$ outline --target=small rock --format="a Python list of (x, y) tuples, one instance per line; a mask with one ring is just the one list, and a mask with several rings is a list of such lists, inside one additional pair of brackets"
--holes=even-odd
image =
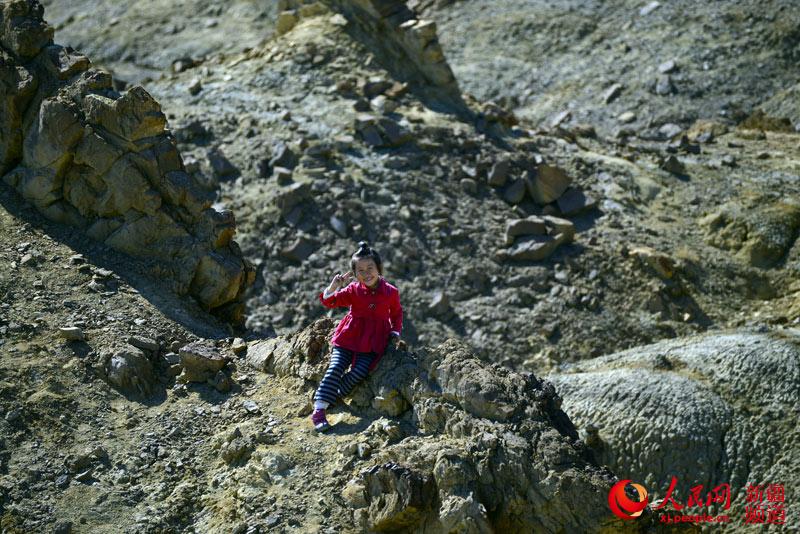
[(348, 229), (346, 224), (343, 220), (333, 215), (330, 218), (330, 224), (334, 231), (342, 237), (347, 237), (348, 233)]
[(256, 414), (260, 412), (260, 408), (256, 402), (251, 400), (247, 400), (242, 403), (243, 408), (249, 413), (252, 414)]
[(542, 205), (547, 204), (559, 198), (566, 190), (572, 181), (565, 171), (559, 167), (543, 164), (538, 166), (536, 174), (534, 177), (527, 181), (528, 191), (533, 200)]
[(460, 181), (460, 185), (463, 191), (469, 194), (473, 195), (477, 194), (477, 184), (475, 180), (470, 178), (465, 178)]
[(127, 342), (131, 345), (140, 349), (152, 352), (156, 352), (160, 349), (160, 345), (157, 341), (150, 338), (143, 337), (139, 336), (128, 336)]
[(276, 23), (276, 30), (275, 30), (278, 35), (282, 35), (288, 32), (295, 26), (298, 21), (297, 14), (295, 10), (286, 10), (279, 13)]
[(509, 246), (513, 244), (516, 237), (522, 235), (544, 235), (547, 231), (544, 219), (534, 216), (530, 216), (529, 218), (514, 220), (507, 223), (505, 233), (505, 246)]
[(248, 346), (245, 340), (238, 337), (234, 339), (234, 340), (231, 346), (231, 350), (237, 355), (241, 355), (247, 351)]
[(685, 167), (681, 161), (674, 155), (668, 156), (661, 165), (662, 169), (673, 174), (682, 175), (686, 173)]
[(232, 383), (230, 379), (223, 371), (219, 371), (213, 379), (209, 379), (208, 383), (215, 388), (218, 392), (222, 393), (226, 393), (230, 391), (232, 386)]
[(307, 259), (316, 249), (317, 247), (315, 243), (301, 236), (301, 237), (294, 241), (290, 246), (283, 248), (280, 252), (281, 256), (294, 262), (301, 263)]
[(188, 87), (188, 92), (193, 96), (198, 94), (202, 89), (202, 83), (200, 78), (195, 78), (191, 80), (191, 81)]
[(75, 480), (85, 483), (85, 482), (89, 482), (92, 478), (92, 469), (88, 469), (84, 471), (75, 475)]
[(559, 209), (563, 215), (571, 215), (594, 208), (598, 201), (593, 197), (584, 193), (584, 192), (575, 188), (568, 188), (561, 197), (557, 198), (557, 204)]
[(278, 143), (273, 147), (272, 156), (269, 162), (269, 167), (280, 167), (288, 169), (293, 169), (297, 164), (297, 157), (291, 149), (284, 143)]
[(672, 123), (666, 123), (659, 128), (659, 132), (665, 139), (670, 139), (680, 134), (683, 130), (679, 125)]
[(69, 486), (69, 476), (65, 474), (63, 474), (56, 478), (55, 484), (57, 488), (62, 489), (63, 489)]
[(673, 72), (676, 68), (676, 62), (673, 60), (669, 60), (662, 63), (658, 66), (658, 71), (663, 74), (667, 74)]
[(640, 7), (639, 14), (641, 16), (646, 16), (661, 6), (660, 2), (654, 0), (649, 3), (641, 8)]
[(655, 88), (655, 93), (659, 95), (667, 95), (673, 92), (673, 87), (670, 76), (665, 74), (658, 77)]
[(550, 123), (551, 128), (555, 128), (571, 118), (571, 110), (565, 110), (556, 114), (553, 118)]
[(59, 521), (54, 528), (54, 534), (71, 534), (72, 530), (72, 521)]
[(226, 157), (219, 148), (215, 148), (208, 151), (207, 156), (208, 162), (217, 178), (220, 179), (237, 174), (238, 170)]
[(636, 115), (633, 111), (628, 111), (621, 114), (617, 118), (619, 122), (624, 123), (630, 123), (636, 120)]
[(606, 104), (610, 103), (614, 100), (621, 94), (623, 87), (620, 83), (615, 83), (605, 91), (603, 95), (603, 102)]
[(206, 345), (200, 342), (195, 342), (182, 347), (179, 352), (183, 372), (179, 378), (180, 382), (205, 382), (226, 366), (227, 360), (214, 348)]
[(503, 195), (505, 201), (512, 204), (519, 204), (524, 197), (526, 186), (526, 181), (521, 179), (517, 179), (508, 186)]
[(495, 162), (492, 166), (487, 176), (487, 184), (493, 187), (500, 187), (504, 185), (510, 168), (510, 160), (503, 159)]
[(510, 249), (507, 252), (509, 258), (515, 260), (533, 260), (535, 261), (545, 259), (554, 252), (558, 245), (557, 241), (550, 236), (524, 236)]
[(277, 166), (273, 168), (273, 175), (279, 185), (289, 185), (292, 181), (292, 170), (282, 167)]
[(434, 294), (433, 298), (428, 306), (428, 311), (432, 314), (436, 316), (440, 316), (446, 314), (450, 308), (449, 299), (447, 295), (444, 291), (439, 291)]
[(81, 328), (77, 327), (59, 327), (59, 335), (68, 341), (85, 341), (85, 336)]

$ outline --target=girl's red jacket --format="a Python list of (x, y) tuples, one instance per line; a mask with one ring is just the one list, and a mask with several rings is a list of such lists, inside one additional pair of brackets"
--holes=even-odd
[(325, 300), (323, 291), (318, 296), (321, 303), (328, 308), (349, 306), (349, 311), (339, 323), (332, 338), (332, 344), (354, 351), (351, 365), (355, 364), (355, 352), (374, 352), (376, 355), (369, 367), (370, 373), (374, 370), (382, 357), (388, 344), (390, 333), (401, 334), (403, 311), (400, 303), (399, 290), (381, 276), (375, 288), (371, 289), (360, 281), (355, 281), (337, 291)]

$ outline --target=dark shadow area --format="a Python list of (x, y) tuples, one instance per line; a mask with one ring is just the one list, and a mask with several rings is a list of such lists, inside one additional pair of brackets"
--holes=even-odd
[(49, 221), (15, 191), (3, 183), (0, 187), (0, 205), (13, 216), (84, 256), (88, 262), (98, 267), (110, 270), (120, 277), (165, 316), (179, 324), (197, 336), (215, 339), (230, 337), (233, 333), (231, 327), (206, 312), (189, 296), (177, 296), (167, 283), (147, 274), (156, 262), (126, 255), (88, 237), (79, 229)]

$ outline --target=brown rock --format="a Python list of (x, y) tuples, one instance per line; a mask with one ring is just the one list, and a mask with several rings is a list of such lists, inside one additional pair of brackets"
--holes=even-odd
[(544, 164), (538, 166), (536, 175), (528, 181), (528, 192), (534, 201), (540, 204), (547, 204), (559, 198), (571, 183), (571, 179), (564, 170), (558, 167)]
[(536, 216), (531, 216), (527, 218), (514, 220), (507, 223), (505, 233), (505, 245), (508, 246), (512, 245), (516, 236), (525, 235), (542, 235), (547, 233), (544, 219)]
[(524, 196), (526, 187), (525, 181), (521, 179), (517, 179), (508, 186), (505, 191), (503, 196), (506, 201), (512, 204), (519, 204), (522, 200)]

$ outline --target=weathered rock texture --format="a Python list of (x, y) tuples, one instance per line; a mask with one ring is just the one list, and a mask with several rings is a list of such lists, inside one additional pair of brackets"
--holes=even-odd
[(346, 29), (371, 49), (378, 51), (376, 55), (398, 79), (409, 82), (424, 96), (459, 113), (469, 113), (462, 99), (458, 84), (440, 46), (435, 21), (422, 19), (401, 0), (323, 0), (324, 4), (345, 16), (350, 23)]
[(211, 209), (213, 194), (203, 189), (188, 175), (159, 105), (143, 88), (136, 86), (122, 94), (114, 90), (110, 74), (91, 68), (88, 58), (52, 42), (53, 30), (43, 19), (43, 7), (34, 0), (17, 0), (0, 3), (0, 100), (0, 173), (5, 181), (52, 220), (75, 226), (93, 238), (127, 254), (154, 260), (153, 274), (172, 280), (176, 292), (191, 294), (208, 309), (213, 309), (233, 320), (241, 319), (243, 290), (254, 281), (254, 271), (232, 239), (235, 229), (233, 213)]
[[(391, 352), (371, 377), (353, 392), (353, 406), (372, 409), (385, 416), (374, 423), (365, 450), (374, 450), (374, 465), (354, 474), (342, 494), (352, 508), (357, 527), (369, 531), (439, 532), (519, 532), (596, 531), (614, 522), (605, 501), (614, 475), (597, 467), (567, 416), (560, 408), (560, 399), (551, 384), (539, 380), (532, 373), (516, 373), (496, 364), (490, 365), (479, 361), (465, 345), (451, 339), (435, 348), (411, 353)], [(247, 363), (260, 370), (304, 379), (311, 392), (323, 375), (328, 361), (328, 340), (335, 322), (323, 318), (296, 334), (255, 343), (248, 348)]]
[[(707, 490), (721, 483), (730, 483), (733, 503), (731, 510), (744, 514), (745, 485), (750, 484), (781, 484), (794, 488), (800, 481), (800, 458), (796, 444), (800, 436), (797, 406), (800, 402), (800, 333), (796, 329), (763, 333), (740, 331), (662, 342), (621, 352), (574, 365), (565, 372), (548, 376), (564, 399), (564, 409), (580, 428), (592, 425), (600, 428), (594, 444), (600, 463), (608, 466), (621, 477), (634, 479), (663, 497), (673, 475), (678, 477), (684, 504), (689, 486), (701, 483)], [(786, 501), (786, 516), (798, 517), (800, 505)]]

